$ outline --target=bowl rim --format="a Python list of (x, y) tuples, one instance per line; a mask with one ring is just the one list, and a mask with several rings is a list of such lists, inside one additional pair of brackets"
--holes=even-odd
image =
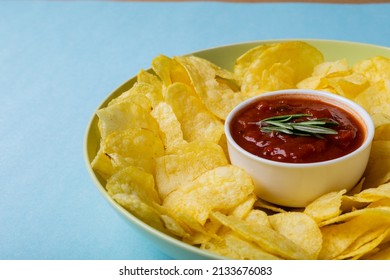
[[(227, 140), (227, 142), (235, 148), (240, 154), (257, 162), (263, 163), (274, 166), (289, 168), (300, 168), (315, 167), (333, 164), (346, 160), (360, 153), (370, 146), (374, 138), (375, 128), (372, 118), (363, 107), (349, 99), (339, 95), (320, 90), (300, 89), (282, 89), (284, 90), (269, 91), (250, 98), (245, 100), (234, 107), (225, 120), (224, 129)], [(307, 163), (299, 163), (279, 162), (257, 156), (247, 151), (239, 145), (237, 143), (233, 138), (231, 134), (231, 122), (235, 115), (247, 106), (257, 101), (267, 97), (283, 95), (293, 95), (298, 94), (304, 96), (314, 96), (323, 97), (328, 104), (332, 100), (338, 101), (338, 103), (350, 109), (360, 116), (360, 120), (364, 123), (365, 129), (365, 138), (362, 144), (352, 152), (340, 157), (333, 159), (324, 161)]]

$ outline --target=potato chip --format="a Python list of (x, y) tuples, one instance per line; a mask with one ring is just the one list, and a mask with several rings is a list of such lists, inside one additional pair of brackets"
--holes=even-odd
[(252, 223), (249, 223), (232, 216), (227, 216), (219, 212), (212, 212), (212, 217), (218, 221), (225, 226), (229, 227), (233, 231), (238, 234), (242, 237), (249, 241), (254, 243), (264, 250), (274, 255), (279, 256), (283, 258), (290, 259), (310, 259), (309, 255), (306, 251), (296, 244), (287, 238), (271, 228), (264, 226), (256, 226)]
[(162, 98), (162, 87), (163, 85), (161, 79), (154, 74), (144, 70), (140, 70), (138, 74), (137, 75), (137, 82), (139, 83), (143, 83), (151, 85), (158, 94), (157, 93), (156, 98), (157, 96)]
[(181, 145), (186, 143), (183, 137), (183, 133), (181, 127), (181, 125), (176, 116), (172, 108), (169, 104), (165, 102), (161, 102), (154, 108), (151, 114), (156, 120), (163, 135), (163, 141), (165, 148), (168, 154), (175, 146)]
[(116, 131), (109, 134), (105, 139), (103, 145), (104, 151), (113, 161), (113, 165), (119, 168), (131, 165), (136, 166), (150, 173), (154, 173), (155, 169), (155, 158), (160, 157), (164, 154), (164, 146), (160, 137), (153, 132), (149, 130), (141, 128), (134, 128), (121, 131)]
[[(261, 80), (257, 82), (261, 85), (261, 91), (272, 91), (276, 90), (287, 89), (295, 88), (294, 69), (287, 63), (281, 63), (277, 62), (272, 65), (269, 69), (264, 69), (262, 73)], [(251, 92), (256, 93), (260, 91), (251, 90)]]
[(114, 153), (119, 154), (124, 157), (143, 158), (156, 158), (164, 155), (164, 147), (162, 142), (159, 136), (152, 131), (144, 128), (136, 128), (119, 131), (116, 131), (110, 134), (105, 138), (104, 142), (105, 152), (109, 154)]
[(368, 208), (385, 207), (390, 207), (390, 198), (384, 198), (380, 199), (370, 203), (367, 207)]
[(220, 82), (217, 78), (217, 74), (228, 78), (227, 70), (223, 70), (210, 62), (204, 59), (193, 56), (186, 57), (174, 57), (186, 70), (190, 78), (195, 91), (210, 112), (211, 112), (220, 119), (224, 120), (230, 111), (243, 100), (243, 99), (239, 91), (235, 91), (224, 82)]
[(259, 198), (258, 198), (254, 204), (254, 207), (262, 209), (269, 210), (273, 212), (278, 213), (286, 212), (286, 210), (277, 205), (271, 203), (266, 201)]
[[(256, 200), (256, 196), (253, 193), (248, 196), (248, 198), (234, 208), (229, 214), (230, 215), (238, 218), (244, 220), (246, 220), (251, 213), (252, 213), (251, 218), (255, 220), (255, 215), (251, 212), (255, 211), (253, 209), (253, 205)], [(223, 228), (218, 232), (220, 235), (226, 233), (230, 231), (227, 227)], [(258, 218), (257, 215), (256, 218)]]
[(109, 102), (108, 106), (125, 102), (129, 102), (134, 103), (145, 109), (145, 110), (150, 112), (153, 108), (151, 103), (146, 94), (153, 91), (154, 89), (151, 85), (144, 83), (135, 83), (132, 88), (122, 94)]
[(256, 209), (252, 209), (247, 216), (246, 215), (245, 221), (249, 223), (253, 223), (259, 226), (265, 226), (271, 228), (271, 224), (269, 218), (269, 216), (263, 211)]
[(237, 58), (234, 67), (234, 74), (242, 80), (242, 79), (245, 74), (247, 70), (256, 59), (261, 56), (262, 53), (267, 49), (275, 45), (273, 44), (262, 44), (252, 48)]
[(388, 58), (380, 56), (376, 56), (369, 59), (363, 60), (357, 63), (353, 66), (353, 71), (364, 75), (372, 82), (390, 81), (390, 58)]
[(383, 140), (389, 141), (390, 139), (390, 112), (386, 113), (381, 113), (375, 114), (371, 116), (375, 125), (375, 130), (374, 141)]
[(104, 139), (112, 132), (117, 131), (121, 131), (132, 128), (144, 128), (150, 130), (154, 132), (159, 133), (159, 127), (155, 119), (151, 116), (150, 111), (145, 110), (144, 108), (132, 102), (122, 102), (120, 103), (111, 105), (111, 106), (100, 109), (97, 112), (99, 119), (98, 125), (102, 139)]
[(354, 99), (357, 95), (365, 90), (369, 85), (367, 79), (362, 75), (358, 73), (352, 73), (348, 71), (344, 72), (331, 74), (326, 77), (328, 86), (336, 93), (350, 99)]
[(387, 247), (382, 248), (373, 254), (369, 254), (366, 258), (363, 259), (374, 260), (390, 260), (390, 244), (387, 244)]
[(318, 198), (305, 207), (304, 212), (305, 213), (313, 218), (316, 222), (320, 222), (337, 216), (341, 214), (341, 206), (343, 194), (345, 194), (347, 190), (343, 190), (338, 192), (331, 192), (323, 195)]
[(365, 109), (366, 109), (369, 114), (374, 116), (378, 114), (384, 114), (388, 115), (390, 111), (390, 82), (381, 81), (379, 82), (373, 83), (365, 90), (357, 95), (353, 100), (360, 105)]
[(155, 73), (159, 76), (162, 81), (164, 86), (167, 87), (172, 84), (176, 82), (184, 83), (185, 84), (190, 85), (191, 83), (190, 79), (186, 71), (183, 66), (176, 61), (164, 55), (159, 55), (153, 59), (152, 63), (152, 67)]
[(363, 184), (364, 188), (371, 188), (376, 187), (389, 181), (390, 179), (390, 141), (374, 141), (372, 144), (372, 148), (367, 167), (364, 174), (365, 180)]
[[(220, 243), (221, 239), (220, 234), (221, 225), (218, 223), (213, 222), (208, 220), (203, 226), (202, 228), (197, 229), (197, 231), (193, 231), (190, 227), (191, 235), (183, 239), (184, 242), (188, 244), (199, 246), (206, 244), (218, 243), (218, 246), (223, 246), (224, 248), (224, 244)], [(186, 224), (184, 225), (188, 227)]]
[(229, 211), (245, 200), (253, 191), (254, 187), (251, 179), (248, 174), (236, 167), (230, 165), (228, 166), (218, 167), (204, 173), (191, 182), (172, 192), (164, 199), (163, 206), (177, 219), (184, 221), (187, 225), (196, 230), (205, 224), (211, 212), (217, 210)]
[(197, 97), (192, 96), (191, 92), (191, 88), (184, 84), (180, 83), (174, 83), (167, 88), (166, 95), (166, 101), (172, 108), (179, 122), (180, 122), (184, 140), (190, 142), (196, 140), (209, 141), (217, 143), (219, 142), (224, 132), (224, 128), (223, 123), (208, 111)]
[(332, 259), (337, 258), (347, 251), (349, 247), (360, 242), (360, 244), (365, 243), (358, 240), (362, 237), (364, 239), (366, 234), (376, 230), (377, 235), (381, 235), (385, 228), (389, 228), (390, 224), (390, 208), (373, 208), (369, 209), (358, 210), (345, 214), (333, 219), (331, 222), (327, 222), (328, 225), (321, 228), (321, 230), (323, 237), (323, 245), (319, 257), (321, 259)]
[(339, 59), (341, 60), (330, 61), (326, 61), (319, 64), (314, 67), (312, 75), (313, 77), (318, 76), (324, 77), (330, 74), (340, 72), (344, 72), (349, 70), (349, 67), (348, 63), (346, 59)]
[(350, 69), (346, 60), (342, 59), (331, 62), (324, 62), (316, 66), (313, 71), (312, 76), (301, 81), (297, 84), (297, 88), (321, 90), (339, 94), (350, 99), (355, 98), (360, 93), (364, 91), (369, 85), (368, 79), (362, 74), (354, 72)]
[(373, 250), (380, 245), (387, 236), (389, 236), (390, 231), (389, 226), (384, 226), (386, 227), (381, 227), (374, 229), (374, 231), (364, 235), (349, 246), (350, 247), (335, 259), (346, 259), (359, 258), (365, 254)]
[(320, 223), (319, 226), (322, 227), (329, 225), (348, 221), (358, 216), (363, 215), (377, 215), (377, 216), (381, 215), (386, 218), (390, 218), (390, 217), (388, 217), (390, 214), (390, 208), (388, 207), (378, 207), (376, 208), (366, 208), (360, 209), (345, 213), (336, 217), (329, 219)]
[(287, 213), (280, 213), (269, 216), (269, 220), (272, 228), (299, 246), (308, 253), (310, 259), (316, 259), (320, 252), (322, 245), (322, 235), (320, 230), (315, 220), (308, 215), (304, 213), (296, 212), (289, 212)]
[(171, 71), (172, 59), (164, 55), (159, 55), (153, 59), (152, 63), (152, 67), (154, 71), (159, 77), (162, 81), (165, 87), (172, 83), (171, 76)]
[(372, 188), (366, 189), (359, 193), (355, 195), (354, 196), (354, 197), (364, 199), (365, 201), (372, 202), (379, 200), (383, 198), (390, 198), (390, 181), (389, 183), (383, 184), (375, 188)]
[(189, 238), (190, 236), (190, 234), (183, 228), (181, 224), (180, 224), (173, 218), (167, 215), (163, 214), (161, 214), (161, 218), (164, 223), (164, 227), (168, 230), (168, 232), (174, 235), (175, 236), (183, 238)]
[(241, 219), (244, 219), (249, 215), (253, 208), (254, 202), (256, 201), (256, 197), (254, 194), (250, 194), (247, 199), (240, 204), (230, 213), (231, 215)]
[(160, 229), (164, 226), (160, 218), (160, 213), (153, 207), (154, 203), (160, 203), (160, 199), (154, 187), (154, 180), (152, 175), (143, 171), (136, 167), (129, 166), (117, 172), (107, 180), (106, 188), (109, 195), (121, 205), (133, 214), (149, 224)]
[[(286, 42), (273, 45), (261, 52), (259, 56), (255, 58), (245, 72), (242, 82), (242, 90), (246, 95), (251, 96), (265, 91), (282, 89), (283, 88), (294, 87), (300, 81), (310, 76), (315, 66), (323, 62), (323, 56), (321, 52), (312, 46), (303, 42), (295, 41), (293, 42)], [(271, 77), (277, 81), (266, 87), (264, 85)], [(268, 72), (273, 65), (278, 65), (278, 71)], [(267, 79), (263, 78), (264, 73), (267, 73)], [(277, 88), (272, 88), (275, 84)], [(283, 86), (280, 89), (279, 85)]]
[(107, 179), (112, 176), (115, 172), (116, 170), (112, 163), (110, 156), (104, 152), (104, 149), (102, 144), (99, 149), (99, 150), (91, 163), (91, 167), (92, 167), (94, 171), (98, 172), (98, 173), (103, 179)]
[(153, 203), (160, 203), (160, 199), (156, 190), (155, 189), (154, 179), (152, 175), (139, 169), (139, 168), (131, 166), (123, 169), (116, 173), (107, 181), (106, 188), (108, 192), (111, 196), (120, 193), (135, 194), (143, 201), (149, 205), (153, 206)]
[(164, 199), (168, 194), (195, 179), (204, 173), (217, 167), (227, 165), (228, 163), (222, 148), (218, 145), (211, 142), (196, 141), (176, 147), (174, 153), (166, 155), (156, 159), (156, 182), (159, 193)]
[(237, 254), (236, 259), (249, 260), (279, 260), (280, 258), (265, 251), (255, 244), (251, 242), (245, 240), (234, 234), (230, 233), (225, 235), (224, 238), (227, 248)]

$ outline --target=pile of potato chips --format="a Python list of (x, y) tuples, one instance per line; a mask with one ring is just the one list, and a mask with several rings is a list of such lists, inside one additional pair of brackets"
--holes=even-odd
[[(184, 242), (227, 258), (240, 259), (390, 259), (390, 58), (374, 57), (349, 66), (346, 60), (326, 61), (319, 50), (304, 42), (294, 41), (257, 46), (237, 58), (233, 71), (223, 69), (204, 59), (195, 56), (169, 57), (160, 54), (152, 62), (152, 71), (140, 71), (132, 88), (111, 101), (107, 106), (97, 111), (101, 141), (100, 148), (91, 166), (106, 182), (106, 190), (113, 199), (131, 213), (149, 225)], [(319, 198), (303, 209), (287, 209), (264, 201), (254, 195), (252, 180), (244, 171), (230, 164), (226, 148), (226, 139), (224, 133), (224, 120), (233, 107), (247, 98), (264, 92), (288, 88), (318, 89), (345, 96), (362, 105), (373, 117), (376, 127), (376, 132), (369, 164), (361, 182), (350, 192), (341, 191), (327, 194)]]

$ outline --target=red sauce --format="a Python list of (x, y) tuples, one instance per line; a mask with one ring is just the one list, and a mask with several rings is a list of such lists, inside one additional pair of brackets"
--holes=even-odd
[[(363, 142), (365, 136), (362, 124), (352, 115), (343, 109), (319, 100), (305, 99), (301, 97), (285, 97), (282, 99), (268, 99), (259, 101), (251, 104), (239, 112), (233, 119), (231, 126), (231, 130), (232, 136), (236, 143), (244, 149), (249, 152), (260, 157), (279, 162), (296, 163), (309, 163), (325, 161), (341, 157), (357, 149)], [(316, 118), (328, 118), (338, 122), (338, 125), (331, 128), (337, 131), (337, 134), (331, 135), (322, 135), (322, 139), (312, 136), (297, 136), (274, 131), (270, 132), (262, 132), (256, 122), (269, 117), (280, 115), (301, 114), (313, 115), (309, 117), (303, 117), (295, 121), (299, 121)]]

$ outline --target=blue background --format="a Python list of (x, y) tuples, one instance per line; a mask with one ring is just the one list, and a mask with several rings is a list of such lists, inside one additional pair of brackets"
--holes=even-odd
[(119, 217), (98, 192), (87, 172), (83, 157), (83, 138), (90, 118), (101, 101), (114, 89), (142, 69), (149, 68), (152, 58), (161, 53), (169, 56), (184, 54), (202, 49), (239, 42), (285, 38), (331, 39), (360, 42), (390, 47), (390, 4), (365, 4), (361, 5), (345, 4), (241, 4), (208, 2), (178, 3), (143, 3), (63, 1), (0, 1), (0, 210), (0, 259), (166, 259), (170, 257), (152, 247), (151, 243), (134, 231)]

